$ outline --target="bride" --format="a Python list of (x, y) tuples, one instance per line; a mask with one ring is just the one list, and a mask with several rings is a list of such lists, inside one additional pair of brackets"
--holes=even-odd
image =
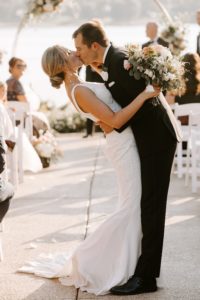
[[(119, 189), (119, 197), (116, 211), (92, 234), (83, 241), (71, 255), (64, 253), (55, 255), (51, 258), (41, 257), (24, 265), (19, 271), (23, 272), (32, 273), (38, 276), (50, 278), (59, 278), (62, 284), (67, 285), (73, 285), (81, 290), (98, 295), (104, 295), (114, 286), (124, 284), (132, 276), (140, 253), (141, 233), (140, 205), (141, 189), (140, 162), (134, 137), (130, 128), (128, 126), (121, 134), (114, 130), (110, 133), (106, 135), (106, 153), (116, 172)], [(42, 59), (42, 65), (44, 72), (50, 77), (51, 85), (57, 88), (64, 82), (68, 96), (75, 107), (82, 115), (95, 121), (99, 120), (114, 128), (119, 128), (123, 125), (139, 110), (146, 100), (159, 95), (159, 89), (149, 92), (145, 90), (140, 94), (126, 107), (122, 109), (113, 99), (110, 93), (106, 88), (103, 83), (94, 83), (81, 81), (77, 74), (77, 70), (83, 64), (73, 51), (72, 52), (63, 47), (57, 45), (47, 49), (44, 53)], [(130, 181), (130, 177), (136, 179)]]

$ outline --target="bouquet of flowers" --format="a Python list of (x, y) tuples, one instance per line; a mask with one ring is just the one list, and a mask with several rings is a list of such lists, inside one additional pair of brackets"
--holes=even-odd
[(179, 58), (172, 55), (169, 49), (160, 45), (153, 45), (146, 47), (142, 48), (138, 45), (127, 45), (128, 56), (128, 60), (124, 60), (124, 68), (129, 71), (130, 76), (132, 76), (136, 79), (145, 78), (147, 85), (152, 84), (159, 86), (164, 90), (172, 91), (181, 89), (183, 84), (182, 77), (184, 73), (184, 64)]
[(161, 37), (166, 41), (169, 43), (169, 47), (173, 55), (180, 55), (181, 51), (182, 51), (186, 48), (186, 44), (185, 37), (186, 31), (182, 23), (177, 21), (169, 24), (168, 25), (161, 33)]
[(61, 156), (61, 151), (58, 146), (58, 144), (55, 138), (50, 131), (43, 132), (43, 130), (40, 130), (39, 133), (40, 134), (39, 137), (33, 137), (32, 143), (40, 158), (44, 167), (48, 167), (50, 164), (51, 160), (53, 160), (57, 159), (58, 156)]

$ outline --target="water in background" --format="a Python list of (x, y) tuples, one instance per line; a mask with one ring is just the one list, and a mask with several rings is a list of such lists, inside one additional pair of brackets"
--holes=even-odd
[[(59, 90), (52, 88), (47, 77), (43, 72), (41, 68), (40, 62), (42, 54), (46, 48), (54, 44), (59, 44), (74, 49), (72, 38), (72, 34), (76, 28), (75, 26), (67, 26), (63, 27), (32, 27), (30, 26), (22, 30), (18, 43), (16, 55), (22, 58), (26, 61), (28, 68), (23, 81), (26, 83), (31, 83), (33, 89), (42, 101), (49, 101), (58, 106), (64, 105), (68, 100), (63, 87)], [(136, 43), (143, 44), (147, 39), (145, 33), (145, 26), (107, 26), (106, 28), (109, 38), (115, 45), (122, 46), (128, 43)], [(7, 63), (11, 56), (11, 52), (16, 30), (16, 28), (0, 28), (0, 48), (6, 51), (4, 62), (0, 69), (0, 77), (6, 80), (9, 76)], [(195, 52), (196, 48), (196, 39), (199, 29), (199, 27), (195, 24), (188, 25), (187, 38), (188, 42), (186, 51), (190, 51)], [(37, 101), (36, 99), (32, 101)]]

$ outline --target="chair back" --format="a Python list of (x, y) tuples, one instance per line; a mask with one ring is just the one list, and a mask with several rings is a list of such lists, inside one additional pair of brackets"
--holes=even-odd
[(177, 103), (175, 103), (174, 107), (174, 111), (175, 115), (177, 118), (181, 116), (187, 116), (191, 113), (200, 113), (200, 103), (189, 103), (180, 105)]
[(20, 119), (24, 119), (23, 124), (24, 122), (24, 129), (29, 139), (31, 140), (33, 135), (33, 125), (31, 112), (30, 105), (28, 102), (10, 101), (9, 100), (7, 106), (14, 111), (15, 115), (15, 119), (20, 121)]

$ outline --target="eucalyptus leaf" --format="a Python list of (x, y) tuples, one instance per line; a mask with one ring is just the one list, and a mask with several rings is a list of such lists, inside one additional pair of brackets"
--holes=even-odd
[(139, 72), (135, 71), (134, 74), (135, 79), (138, 80), (142, 77), (141, 76)]

